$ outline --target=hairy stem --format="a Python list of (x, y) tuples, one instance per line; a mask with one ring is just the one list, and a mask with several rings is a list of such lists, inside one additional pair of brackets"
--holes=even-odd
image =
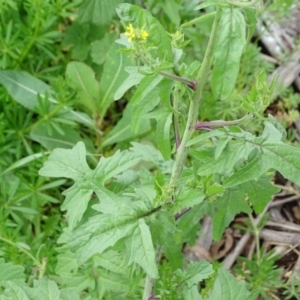
[(221, 16), (221, 10), (218, 6), (216, 13), (209, 42), (206, 51), (202, 64), (196, 78), (197, 82), (197, 86), (190, 104), (187, 123), (182, 139), (180, 146), (177, 153), (170, 182), (170, 184), (176, 186), (181, 176), (183, 168), (185, 164), (187, 156), (188, 151), (188, 147), (185, 146), (187, 142), (191, 139), (195, 129), (194, 128), (198, 118), (199, 110), (201, 99), (202, 90), (207, 78), (210, 67), (213, 54), (213, 50), (216, 39), (219, 24)]
[[(187, 156), (188, 151), (188, 147), (185, 146), (186, 144), (191, 138), (195, 129), (193, 129), (198, 119), (198, 116), (201, 99), (202, 90), (205, 83), (207, 79), (207, 75), (209, 71), (213, 54), (213, 50), (215, 43), (221, 16), (221, 8), (217, 6), (217, 8), (210, 38), (203, 61), (199, 71), (197, 75), (196, 82), (196, 86), (194, 94), (189, 107), (188, 118), (186, 126), (180, 146), (179, 146), (174, 165), (172, 175), (170, 181), (170, 185), (177, 186), (179, 180), (181, 176), (183, 168), (185, 164)], [(148, 275), (147, 274), (145, 281), (143, 300), (147, 300), (152, 299), (155, 280)], [(161, 256), (161, 251), (157, 255), (157, 262)]]

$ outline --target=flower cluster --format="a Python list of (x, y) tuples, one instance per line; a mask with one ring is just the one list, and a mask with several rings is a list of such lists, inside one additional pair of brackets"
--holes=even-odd
[(132, 24), (129, 24), (126, 28), (126, 30), (125, 35), (128, 37), (128, 41), (131, 42), (134, 40), (138, 41), (145, 40), (146, 40), (149, 34), (148, 32), (142, 29), (136, 28), (134, 28)]

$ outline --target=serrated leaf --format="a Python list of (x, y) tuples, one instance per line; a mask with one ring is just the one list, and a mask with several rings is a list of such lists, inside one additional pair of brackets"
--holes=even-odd
[(201, 300), (203, 299), (201, 295), (199, 294), (198, 287), (195, 285), (194, 285), (190, 288), (186, 287), (188, 286), (183, 287), (182, 291), (183, 297), (184, 300)]
[[(112, 198), (111, 193), (104, 188), (103, 184), (112, 177), (128, 169), (140, 161), (142, 157), (142, 155), (127, 151), (122, 152), (117, 151), (113, 157), (107, 158), (102, 157), (94, 170), (90, 169), (86, 161), (86, 152), (84, 143), (80, 142), (71, 150), (59, 149), (55, 149), (49, 157), (48, 161), (44, 165), (39, 174), (43, 176), (60, 177), (70, 178), (75, 180), (75, 184), (64, 192), (66, 199), (62, 206), (62, 210), (67, 210), (67, 214), (70, 228), (73, 229), (81, 219), (86, 209), (94, 190), (100, 199), (103, 195), (103, 202), (105, 202), (106, 197), (110, 195), (111, 205), (118, 203), (119, 204), (118, 209), (121, 209), (125, 205), (121, 205), (122, 201), (116, 201), (117, 195)], [(115, 206), (111, 209), (115, 209)]]
[(213, 216), (213, 236), (214, 240), (219, 241), (225, 229), (230, 223), (234, 219), (235, 215), (241, 212), (249, 213), (253, 212), (246, 201), (246, 196), (244, 191), (238, 187), (234, 187), (236, 188), (229, 189), (217, 200), (213, 204), (217, 211)]
[(5, 263), (4, 259), (0, 259), (0, 286), (4, 287), (7, 281), (11, 281), (17, 284), (24, 285), (25, 285), (25, 280), (24, 267), (17, 265), (12, 264), (11, 262)]
[(80, 296), (76, 289), (74, 288), (68, 288), (66, 289), (62, 289), (61, 292), (61, 300), (80, 300)]
[(124, 255), (118, 251), (110, 250), (108, 250), (101, 254), (96, 256), (93, 260), (94, 262), (94, 266), (97, 267), (99, 266), (111, 272), (122, 274), (126, 274), (128, 270), (124, 264)]
[(218, 141), (218, 143), (215, 149), (214, 158), (217, 159), (218, 159), (220, 155), (223, 151), (228, 143), (233, 137), (232, 136), (228, 136), (226, 137), (220, 137)]
[(126, 239), (126, 248), (127, 264), (129, 265), (133, 262), (135, 262), (141, 266), (147, 274), (154, 278), (158, 278), (158, 272), (156, 263), (155, 258), (155, 252), (152, 241), (151, 235), (148, 227), (143, 219), (139, 219), (137, 226), (130, 237)]
[(172, 62), (174, 56), (172, 51), (171, 40), (163, 27), (156, 18), (153, 17), (149, 11), (145, 10), (138, 6), (126, 3), (121, 3), (123, 4), (118, 5), (116, 9), (118, 15), (120, 19), (128, 25), (132, 24), (134, 28), (142, 28), (149, 33), (147, 38), (147, 42), (155, 47), (149, 50), (152, 55), (152, 57), (159, 58), (163, 61), (167, 61)]
[(246, 288), (246, 283), (243, 281), (237, 281), (227, 270), (220, 268), (218, 271), (218, 276), (216, 280), (215, 281), (212, 292), (209, 298), (209, 300), (221, 299), (224, 300), (239, 300), (243, 299), (247, 300), (250, 295)]
[(81, 62), (70, 62), (67, 66), (66, 72), (66, 76), (71, 83), (74, 89), (78, 92), (80, 101), (84, 105), (90, 109), (93, 113), (98, 111), (96, 102), (99, 98), (99, 82), (96, 80), (94, 71), (87, 65)]
[(59, 275), (71, 273), (71, 271), (74, 271), (75, 274), (78, 269), (78, 265), (76, 259), (75, 254), (68, 250), (65, 251), (57, 255), (57, 263), (55, 267), (55, 273)]
[(174, 271), (175, 270), (182, 268), (183, 258), (181, 249), (182, 245), (181, 243), (177, 243), (180, 238), (181, 232), (176, 228), (175, 221), (173, 215), (167, 212), (162, 210), (152, 217), (150, 226), (151, 230), (151, 234), (153, 238), (153, 242), (162, 246), (163, 252), (169, 261), (169, 262)]
[(255, 157), (247, 164), (236, 172), (224, 182), (225, 187), (230, 187), (252, 180), (258, 180), (267, 170), (274, 169), (280, 172), (283, 176), (299, 185), (300, 185), (300, 162), (299, 157), (300, 153), (300, 149), (286, 144), (281, 141), (282, 136), (279, 130), (275, 128), (273, 124), (265, 121), (265, 128), (261, 137), (258, 137), (251, 141), (245, 141), (249, 148), (250, 147), (257, 150)]
[(269, 178), (264, 176), (257, 181), (250, 181), (246, 182), (243, 184), (239, 185), (239, 186), (245, 193), (248, 197), (250, 202), (252, 203), (255, 213), (258, 214), (262, 213), (264, 209), (268, 202), (272, 201), (272, 196), (278, 192), (279, 192), (280, 188), (273, 186), (270, 182)]
[(214, 64), (211, 82), (213, 92), (216, 98), (223, 100), (228, 98), (234, 88), (237, 78), (240, 66), (240, 59), (246, 43), (246, 25), (243, 13), (237, 8), (229, 7), (231, 8), (223, 8), (216, 40), (216, 45), (214, 51)]
[(112, 19), (115, 13), (115, 7), (121, 2), (123, 1), (119, 0), (112, 0), (108, 1), (104, 0), (90, 0), (88, 1), (84, 1), (81, 5), (78, 10), (78, 21), (81, 23), (90, 22), (99, 25), (104, 25), (110, 22)]
[(247, 159), (250, 154), (254, 149), (253, 147), (245, 147), (245, 141), (235, 141), (231, 143), (228, 143), (226, 147), (222, 152), (216, 160), (214, 157), (213, 149), (209, 150), (210, 149), (205, 149), (198, 151), (191, 149), (190, 154), (201, 163), (200, 167), (198, 169), (198, 174), (203, 176), (212, 174), (217, 173), (225, 173), (231, 174), (232, 170), (236, 163), (243, 159)]
[(63, 177), (70, 178), (74, 180), (79, 179), (84, 177), (86, 173), (89, 173), (90, 169), (86, 161), (86, 150), (84, 145), (82, 142), (78, 142), (73, 148), (69, 150), (63, 149), (55, 149), (49, 157), (48, 161), (45, 162), (44, 166), (40, 169), (39, 173), (41, 176), (56, 177)]
[(22, 287), (13, 281), (7, 281), (5, 285), (4, 295), (1, 295), (0, 298), (2, 300), (31, 300), (26, 293)]
[(60, 296), (60, 292), (56, 283), (46, 277), (44, 277), (38, 280), (34, 280), (33, 287), (34, 288), (24, 287), (24, 289), (29, 296), (31, 300), (42, 300), (40, 299), (47, 300), (56, 300), (61, 299)]
[(199, 204), (204, 200), (205, 196), (205, 195), (201, 190), (184, 187), (182, 187), (176, 196), (176, 200), (173, 205), (171, 209), (172, 214), (174, 214), (178, 213), (183, 209), (189, 207), (191, 208)]
[(82, 218), (82, 217), (88, 206), (93, 190), (91, 189), (86, 189), (74, 184), (72, 187), (64, 191), (62, 194), (66, 196), (65, 200), (61, 206), (61, 210), (63, 211), (67, 210), (67, 214), (66, 214), (68, 222), (70, 229), (73, 229)]
[(122, 215), (119, 213), (117, 217), (109, 214), (99, 215), (92, 217), (85, 223), (78, 228), (71, 236), (71, 238), (68, 243), (72, 250), (76, 252), (76, 257), (80, 266), (85, 262), (91, 257), (97, 253), (101, 253), (108, 248), (112, 246), (119, 240), (132, 234), (136, 227), (136, 221), (137, 217), (128, 215)]
[(190, 263), (187, 268), (184, 272), (184, 276), (183, 281), (187, 284), (188, 288), (190, 288), (194, 285), (209, 277), (210, 275), (214, 273), (212, 266), (209, 262), (202, 260), (204, 261), (198, 262)]

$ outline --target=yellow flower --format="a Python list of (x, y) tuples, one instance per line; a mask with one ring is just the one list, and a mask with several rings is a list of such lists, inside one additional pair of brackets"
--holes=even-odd
[(135, 31), (132, 24), (129, 24), (126, 28), (126, 30), (125, 34), (128, 38), (128, 39), (131, 43), (132, 39), (134, 39), (136, 35), (135, 36)]
[(129, 24), (126, 28), (126, 32), (124, 34), (128, 37), (128, 41), (130, 42), (135, 39), (138, 40), (146, 40), (149, 34), (147, 31), (139, 29), (140, 28), (134, 28), (132, 24)]
[(142, 29), (141, 38), (144, 40), (146, 40), (149, 34), (147, 31), (143, 30)]

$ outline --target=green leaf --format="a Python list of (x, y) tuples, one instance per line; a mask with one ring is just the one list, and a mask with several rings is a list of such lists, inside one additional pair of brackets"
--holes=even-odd
[(216, 45), (214, 51), (214, 64), (211, 83), (213, 92), (216, 98), (223, 100), (228, 98), (234, 88), (237, 78), (239, 72), (241, 56), (246, 43), (246, 25), (243, 13), (237, 8), (230, 7), (223, 9), (216, 41)]
[(115, 7), (121, 2), (123, 1), (119, 0), (112, 0), (108, 1), (104, 0), (91, 0), (87, 1), (84, 1), (81, 5), (78, 10), (78, 21), (81, 23), (90, 22), (99, 25), (104, 25), (110, 22), (111, 22), (112, 19), (115, 13)]
[[(137, 227), (138, 221), (141, 217), (153, 210), (152, 200), (156, 195), (147, 190), (143, 193), (136, 191), (134, 197), (139, 197), (143, 200), (138, 201), (135, 199), (133, 208), (130, 199), (130, 194), (126, 197), (121, 197), (108, 190), (104, 186), (105, 182), (120, 173), (130, 168), (141, 160), (143, 156), (139, 153), (135, 153), (134, 148), (131, 152), (127, 151), (122, 152), (118, 151), (110, 158), (101, 158), (97, 166), (94, 170), (90, 169), (86, 162), (85, 155), (86, 155), (85, 148), (83, 143), (78, 143), (73, 149), (69, 150), (61, 149), (57, 149), (50, 155), (48, 160), (40, 171), (40, 175), (45, 176), (72, 178), (75, 182), (73, 186), (64, 192), (67, 197), (65, 202), (61, 208), (68, 210), (68, 213), (71, 217), (70, 226), (72, 229), (82, 217), (85, 210), (91, 194), (93, 190), (100, 200), (100, 204), (95, 205), (95, 209), (104, 213), (92, 217), (85, 223), (80, 226), (71, 236), (69, 240), (70, 247), (75, 251), (79, 264), (83, 263), (96, 253), (100, 253), (112, 246), (119, 240), (125, 237), (133, 234)], [(146, 235), (145, 231), (141, 232)], [(77, 208), (81, 206), (81, 210)], [(143, 226), (140, 230), (144, 230)]]
[(133, 109), (131, 104), (128, 104), (123, 112), (123, 116), (122, 117), (119, 121), (113, 128), (104, 138), (102, 143), (102, 147), (104, 147), (117, 143), (129, 140), (133, 140), (138, 136), (142, 135), (149, 131), (150, 131), (151, 127), (150, 122), (148, 119), (144, 119), (140, 124), (138, 128), (138, 130), (135, 134), (131, 129), (131, 125), (130, 124), (132, 115), (132, 111)]
[(178, 4), (176, 1), (172, 0), (166, 0), (162, 2), (164, 3), (158, 3), (158, 6), (160, 6), (171, 21), (174, 25), (175, 24), (177, 28), (180, 24), (181, 19), (179, 11), (183, 9), (182, 5)]
[(132, 130), (136, 133), (145, 114), (153, 109), (157, 106), (160, 101), (160, 89), (157, 85), (163, 80), (163, 76), (159, 75), (151, 75), (144, 78), (141, 82), (136, 92), (131, 100), (131, 104), (133, 105), (132, 120), (131, 126)]
[(247, 164), (241, 168), (225, 181), (225, 187), (230, 187), (252, 180), (258, 180), (267, 170), (274, 169), (280, 172), (283, 176), (299, 185), (300, 185), (300, 180), (299, 176), (300, 168), (300, 162), (299, 157), (300, 153), (300, 149), (281, 142), (282, 134), (273, 124), (265, 121), (265, 128), (262, 136), (246, 142), (248, 146), (257, 150), (255, 157)]
[(163, 252), (167, 258), (173, 270), (180, 269), (182, 268), (183, 261), (183, 257), (181, 249), (183, 244), (177, 243), (181, 234), (181, 233), (176, 227), (175, 223), (174, 216), (167, 212), (162, 210), (155, 215), (150, 219), (151, 223), (150, 225), (152, 237), (153, 237), (153, 241), (156, 245), (157, 243), (163, 247)]
[(153, 74), (153, 75), (146, 76), (146, 77), (142, 79), (133, 97), (132, 97), (130, 101), (133, 105), (134, 104), (137, 102), (139, 102), (150, 94), (164, 78), (162, 75), (157, 74)]
[(194, 189), (186, 187), (183, 186), (179, 191), (177, 195), (176, 196), (176, 200), (173, 205), (171, 209), (171, 211), (174, 215), (179, 212), (183, 209), (189, 207), (191, 208), (199, 204), (204, 200), (205, 196), (205, 195), (202, 191), (198, 189)]
[[(126, 151), (121, 152), (117, 151), (114, 156), (107, 158), (102, 157), (94, 170), (90, 169), (86, 161), (86, 151), (83, 142), (78, 142), (72, 150), (56, 149), (52, 152), (44, 166), (39, 172), (40, 175), (54, 177), (64, 177), (73, 179), (76, 183), (63, 193), (66, 197), (66, 198), (61, 208), (63, 210), (67, 210), (67, 215), (69, 218), (69, 225), (72, 230), (79, 221), (80, 221), (86, 209), (94, 190), (100, 199), (102, 196), (104, 202), (107, 197), (112, 201), (110, 205), (114, 203), (119, 203), (117, 209), (123, 208), (122, 201), (117, 199), (117, 195), (115, 195), (104, 188), (103, 184), (112, 177), (128, 169), (139, 162), (143, 156), (132, 152)], [(116, 206), (112, 206), (114, 210)]]
[(198, 284), (198, 283), (207, 278), (212, 274), (214, 273), (212, 266), (209, 262), (202, 260), (204, 261), (190, 263), (187, 268), (184, 272), (184, 283), (187, 284), (188, 288), (190, 288), (194, 285)]
[(80, 300), (80, 298), (79, 294), (75, 288), (69, 288), (61, 290), (61, 300)]
[(65, 250), (65, 251), (57, 255), (57, 263), (55, 267), (55, 273), (59, 275), (71, 273), (72, 270), (75, 274), (76, 273), (78, 269), (78, 265), (76, 259), (75, 254), (68, 250)]
[[(31, 110), (35, 110), (39, 105), (37, 99), (38, 95), (45, 100), (46, 94), (50, 95), (52, 91), (48, 85), (27, 73), (20, 71), (0, 71), (0, 82), (6, 89), (13, 99), (25, 107)], [(46, 98), (51, 102), (56, 103), (58, 102), (54, 99), (50, 97)]]
[[(49, 95), (53, 94), (50, 87), (42, 81), (36, 78), (25, 72), (21, 71), (0, 71), (0, 82), (6, 89), (12, 98), (20, 104), (30, 110), (37, 111), (36, 107), (39, 107), (38, 98), (39, 97), (44, 100), (47, 100), (57, 105), (58, 101)], [(91, 118), (87, 115), (81, 112), (77, 112), (65, 107), (61, 108), (65, 111), (61, 116), (66, 119), (71, 120), (82, 123), (90, 127), (94, 128), (94, 124)]]
[(230, 223), (234, 219), (235, 215), (241, 212), (251, 213), (252, 211), (245, 199), (245, 194), (244, 190), (240, 189), (239, 186), (237, 187), (226, 190), (224, 194), (217, 200), (211, 205), (217, 210), (213, 217), (213, 237), (216, 241), (220, 240), (225, 229)]
[(238, 186), (239, 187), (244, 191), (245, 195), (247, 195), (249, 199), (249, 200), (253, 206), (255, 212), (258, 214), (262, 213), (265, 207), (271, 200), (273, 195), (280, 191), (280, 189), (274, 186), (270, 183), (270, 179), (268, 177), (264, 176), (265, 177), (261, 177), (258, 181), (251, 181), (245, 182), (245, 183)]
[[(63, 124), (59, 124), (60, 129), (61, 133), (56, 131), (51, 128), (51, 124), (44, 122), (33, 127), (30, 133), (31, 139), (39, 143), (47, 149), (52, 150), (58, 148), (70, 148), (74, 146), (79, 141), (85, 142), (89, 147), (89, 151), (93, 150), (91, 147), (91, 142), (82, 138), (77, 130), (73, 129), (68, 126)], [(49, 133), (49, 131), (49, 125), (51, 129)]]
[(216, 280), (215, 281), (212, 292), (209, 298), (209, 300), (221, 299), (224, 300), (239, 300), (243, 299), (247, 300), (250, 295), (246, 288), (246, 283), (243, 281), (237, 281), (234, 277), (234, 276), (230, 274), (230, 272), (224, 269), (220, 268), (218, 271), (218, 276)]
[(166, 61), (173, 62), (173, 57), (174, 55), (172, 51), (171, 40), (163, 27), (156, 18), (153, 17), (150, 12), (147, 11), (138, 6), (125, 3), (121, 3), (116, 9), (118, 15), (120, 19), (128, 25), (132, 24), (134, 28), (142, 28), (150, 34), (147, 38), (147, 43), (153, 45), (152, 49), (149, 49), (150, 54), (151, 52), (152, 57), (161, 59), (162, 61)]
[(137, 217), (131, 216), (128, 214), (122, 216), (120, 212), (117, 217), (109, 214), (98, 215), (90, 218), (87, 222), (82, 225), (72, 234), (68, 244), (72, 250), (76, 252), (76, 257), (80, 266), (96, 253), (101, 253), (108, 248), (112, 246), (118, 241), (123, 238), (132, 235), (136, 227), (136, 221)]
[(84, 106), (88, 107), (90, 111), (94, 113), (97, 112), (97, 106), (96, 102), (99, 98), (99, 83), (95, 78), (95, 74), (93, 70), (87, 65), (81, 62), (70, 62), (67, 66), (66, 72), (66, 76), (69, 80), (75, 90), (77, 90), (79, 97), (79, 99)]
[(67, 210), (67, 214), (66, 215), (68, 218), (68, 222), (70, 229), (73, 229), (76, 225), (82, 218), (83, 215), (86, 210), (92, 194), (94, 190), (90, 189), (87, 189), (76, 185), (75, 183), (73, 186), (63, 192), (63, 196), (64, 194), (66, 196), (65, 200), (61, 206), (61, 210), (63, 211)]
[(133, 262), (135, 262), (141, 266), (147, 274), (154, 278), (158, 278), (158, 272), (156, 263), (155, 258), (155, 251), (153, 246), (152, 241), (151, 235), (148, 227), (143, 219), (138, 219), (138, 225), (135, 229), (133, 233), (126, 240), (126, 248), (127, 264), (129, 265)]
[(12, 164), (1, 173), (0, 174), (1, 175), (3, 175), (13, 170), (24, 166), (31, 162), (44, 156), (49, 154), (49, 152), (44, 152), (42, 153), (37, 153), (24, 157), (17, 161)]
[(29, 296), (31, 300), (42, 300), (40, 299), (47, 300), (56, 300), (60, 299), (60, 292), (56, 283), (46, 277), (44, 277), (38, 280), (34, 280), (34, 284), (33, 282), (34, 288), (24, 287), (24, 289)]
[(104, 37), (100, 40), (97, 40), (91, 43), (91, 56), (94, 63), (101, 65), (108, 59), (108, 53), (112, 45), (116, 39), (118, 37), (114, 34), (108, 33), (106, 33)]
[(208, 139), (215, 137), (226, 137), (226, 132), (218, 130), (214, 130), (209, 132), (208, 132), (199, 134), (198, 136), (190, 140), (186, 145), (186, 146), (190, 146), (196, 144), (205, 140)]
[(5, 263), (4, 259), (0, 259), (0, 286), (4, 287), (7, 281), (11, 281), (16, 284), (25, 285), (25, 280), (24, 267), (17, 265), (12, 264), (11, 262)]
[(127, 91), (132, 87), (140, 83), (141, 81), (145, 76), (145, 75), (140, 73), (141, 69), (144, 69), (141, 67), (136, 67), (130, 66), (132, 67), (126, 67), (125, 70), (129, 75), (117, 89), (114, 95), (114, 100), (118, 100), (122, 98), (126, 91)]
[(195, 285), (194, 285), (190, 288), (186, 287), (188, 286), (183, 287), (182, 291), (183, 297), (184, 300), (201, 300), (203, 299), (201, 295), (199, 294), (198, 287)]
[(100, 83), (100, 91), (101, 97), (99, 105), (100, 117), (103, 118), (106, 113), (108, 107), (114, 100), (114, 94), (117, 89), (126, 78), (127, 74), (125, 70), (126, 67), (131, 64), (130, 59), (124, 54), (118, 51), (120, 48), (120, 46), (116, 44), (113, 44), (110, 49), (107, 55), (107, 59), (103, 66), (103, 70)]
[(48, 161), (45, 162), (44, 166), (40, 169), (39, 173), (41, 176), (58, 177), (63, 177), (70, 178), (74, 180), (84, 178), (88, 172), (89, 173), (90, 169), (86, 161), (86, 152), (84, 144), (82, 142), (78, 142), (73, 148), (69, 150), (63, 149), (55, 149), (49, 157)]
[(171, 157), (171, 144), (170, 129), (172, 122), (172, 113), (171, 113), (166, 109), (164, 109), (164, 111), (160, 113), (160, 117), (158, 118), (157, 119), (156, 136), (157, 140), (157, 146), (158, 148), (161, 152), (165, 160), (169, 160)]
[(223, 5), (224, 3), (225, 2), (218, 0), (204, 0), (206, 1), (202, 1), (202, 3), (200, 5), (196, 6), (195, 10), (199, 10), (210, 6), (214, 6), (222, 3)]
[(190, 154), (201, 163), (198, 169), (198, 174), (204, 176), (216, 173), (222, 174), (223, 173), (227, 174), (231, 174), (233, 168), (239, 161), (243, 159), (247, 159), (249, 155), (254, 149), (250, 146), (247, 148), (245, 148), (245, 141), (236, 141), (231, 143), (228, 143), (226, 147), (216, 160), (214, 157), (214, 149), (212, 148), (205, 149), (198, 151), (191, 149)]
[(1, 295), (0, 298), (2, 300), (31, 300), (26, 293), (22, 287), (14, 282), (15, 281), (7, 281), (5, 285), (4, 295), (5, 294), (7, 296)]

